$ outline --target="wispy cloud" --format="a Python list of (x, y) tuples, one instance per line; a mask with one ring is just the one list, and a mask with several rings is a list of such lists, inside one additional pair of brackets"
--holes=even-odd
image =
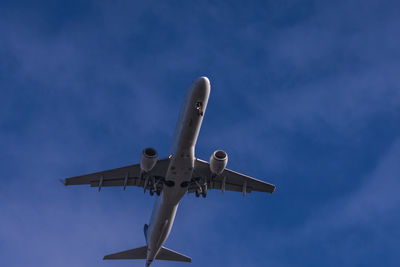
[[(398, 214), (399, 210), (400, 198), (396, 190), (400, 184), (398, 160), (400, 155), (400, 143), (398, 139), (379, 163), (375, 170), (365, 178), (365, 182), (356, 190), (321, 207), (313, 212), (311, 217), (290, 231), (284, 230), (271, 232), (267, 239), (258, 239), (258, 244), (266, 247), (267, 256), (276, 262), (284, 261), (277, 266), (285, 266), (295, 264), (306, 256), (313, 265), (333, 266), (340, 264), (347, 266), (352, 266), (361, 264), (374, 265), (383, 260), (389, 266), (394, 266), (395, 260), (395, 251), (399, 244), (400, 233), (396, 226), (399, 222)], [(387, 251), (386, 259), (381, 259), (381, 252), (377, 251), (378, 246), (383, 248)], [(306, 252), (310, 247), (314, 249), (314, 253)]]
[[(389, 1), (344, 1), (333, 4), (298, 1), (287, 3), (213, 3), (209, 2), (162, 4), (119, 2), (112, 5), (98, 1), (85, 5), (81, 3), (64, 9), (52, 5), (20, 6), (7, 5), (7, 11), (0, 19), (2, 38), (0, 45), (0, 88), (3, 102), (0, 106), (1, 183), (0, 192), (0, 244), (3, 263), (9, 266), (31, 265), (44, 266), (129, 266), (143, 262), (101, 262), (103, 254), (144, 245), (142, 227), (149, 217), (153, 199), (132, 188), (126, 192), (108, 188), (99, 194), (90, 188), (63, 188), (57, 178), (136, 162), (143, 147), (151, 145), (166, 155), (183, 94), (190, 81), (200, 75), (210, 75), (212, 86), (211, 97), (197, 148), (198, 156), (206, 159), (215, 148), (226, 149), (230, 155), (229, 167), (277, 183), (278, 189), (272, 197), (254, 194), (243, 200), (240, 194), (211, 192), (206, 200), (184, 197), (168, 246), (194, 257), (194, 266), (244, 266), (283, 266), (378, 265), (395, 266), (399, 235), (397, 162), (400, 154), (398, 121), (400, 102), (398, 81), (399, 71), (398, 5)], [(175, 266), (175, 263), (156, 262), (157, 266)]]

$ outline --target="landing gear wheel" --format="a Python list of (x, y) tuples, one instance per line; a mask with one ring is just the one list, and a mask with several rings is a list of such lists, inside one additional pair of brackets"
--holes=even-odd
[(204, 190), (201, 194), (203, 198), (206, 198), (207, 194), (206, 190), (205, 192)]
[(161, 192), (161, 190), (156, 190), (157, 197), (158, 196), (160, 196)]
[(152, 188), (150, 191), (150, 195), (153, 196), (154, 194), (154, 190)]
[(196, 197), (198, 198), (200, 195), (200, 193), (197, 189), (195, 192)]

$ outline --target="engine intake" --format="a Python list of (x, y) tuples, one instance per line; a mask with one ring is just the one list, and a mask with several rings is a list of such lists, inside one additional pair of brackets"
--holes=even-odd
[(212, 174), (217, 175), (221, 174), (224, 170), (226, 166), (228, 161), (228, 157), (226, 152), (222, 150), (217, 150), (211, 155), (210, 160), (210, 170)]
[(140, 167), (142, 171), (147, 172), (151, 171), (154, 167), (156, 163), (158, 158), (158, 154), (156, 150), (153, 148), (152, 148), (148, 147), (150, 148), (145, 148), (142, 152), (141, 160), (140, 163)]

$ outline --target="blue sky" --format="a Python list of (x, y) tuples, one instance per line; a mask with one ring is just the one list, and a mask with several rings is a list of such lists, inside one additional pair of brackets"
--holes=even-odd
[[(192, 195), (184, 197), (166, 246), (191, 256), (195, 266), (399, 266), (400, 230), (400, 125), (400, 71), (399, 4), (395, 1), (208, 1), (56, 1), (1, 1), (0, 6), (0, 149), (1, 184), (0, 189), (0, 256), (3, 266), (144, 266), (144, 261), (102, 261), (103, 255), (144, 245), (143, 226), (149, 219), (154, 199), (137, 188), (104, 188), (100, 193), (89, 187), (64, 188), (57, 179), (139, 162), (141, 149), (148, 146), (155, 147), (161, 156), (167, 156), (180, 106), (186, 89), (193, 80), (204, 75), (211, 79), (211, 96), (196, 150), (197, 156), (206, 160), (215, 149), (224, 149), (230, 156), (228, 167), (276, 184), (278, 190), (272, 195), (252, 193), (244, 198), (236, 193), (209, 192), (207, 199), (197, 199)], [(186, 264), (159, 261), (154, 266), (182, 266)]]

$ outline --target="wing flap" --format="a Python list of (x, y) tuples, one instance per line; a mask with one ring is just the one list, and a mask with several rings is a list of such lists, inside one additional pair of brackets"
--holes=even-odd
[(95, 181), (99, 181), (102, 176), (104, 180), (111, 179), (122, 179), (126, 175), (132, 176), (139, 177), (140, 173), (140, 168), (139, 164), (134, 164), (136, 165), (131, 165), (114, 169), (92, 173), (84, 175), (77, 176), (65, 179), (64, 182), (65, 185), (75, 185), (90, 184)]
[[(133, 186), (144, 187), (144, 179), (140, 178), (140, 174), (141, 172), (139, 163), (134, 165), (131, 165), (114, 169), (87, 174), (64, 179), (63, 182), (65, 186), (74, 185), (82, 185), (87, 184), (93, 187), (97, 187), (101, 184), (102, 187), (113, 186), (125, 186), (125, 182), (127, 186)], [(170, 158), (168, 158), (158, 160), (154, 168), (151, 170), (150, 175), (155, 177), (156, 180), (164, 178), (168, 167)]]
[[(222, 174), (221, 174), (213, 178), (209, 167), (209, 163), (203, 160), (197, 159), (196, 158), (195, 165), (194, 175), (199, 177), (194, 177), (194, 178), (206, 180), (209, 187), (207, 188), (211, 189), (216, 189), (230, 191), (241, 192), (245, 191), (247, 193), (254, 191), (270, 193), (273, 193), (275, 189), (275, 185), (254, 178), (231, 170), (229, 169), (225, 169)], [(189, 188), (189, 192), (195, 191), (195, 184), (193, 188)]]
[[(114, 179), (104, 179), (102, 183), (102, 187), (113, 186), (124, 186), (125, 180), (125, 178), (118, 178)], [(138, 177), (129, 177), (127, 181), (127, 186), (137, 186), (142, 187), (143, 185), (143, 181)], [(94, 180), (96, 181), (91, 181), (90, 184), (91, 187), (98, 187), (100, 183), (100, 180)]]
[[(215, 179), (219, 180), (219, 181), (222, 186), (222, 181), (224, 176), (227, 177), (226, 179), (227, 185), (226, 183), (226, 188), (230, 187), (228, 186), (232, 186), (236, 189), (239, 185), (239, 192), (242, 191), (242, 188), (245, 180), (247, 186), (246, 186), (248, 190), (253, 191), (272, 193), (274, 192), (275, 188), (275, 186), (271, 184), (254, 178), (228, 169), (225, 169), (223, 173), (218, 177)], [(221, 189), (221, 186), (220, 188), (217, 189)]]

